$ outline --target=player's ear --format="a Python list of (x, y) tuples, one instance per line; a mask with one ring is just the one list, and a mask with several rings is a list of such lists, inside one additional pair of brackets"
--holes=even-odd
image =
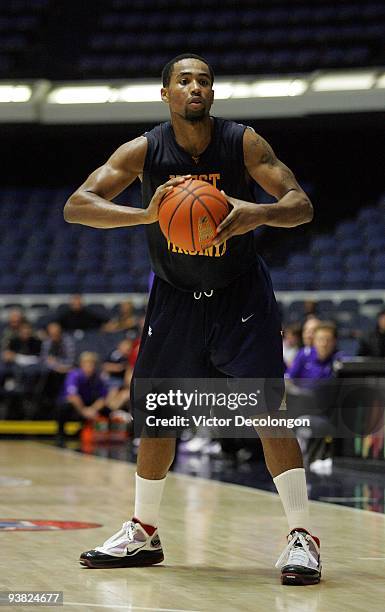
[(161, 90), (161, 98), (163, 102), (168, 103), (169, 103), (168, 90), (168, 88), (162, 87)]

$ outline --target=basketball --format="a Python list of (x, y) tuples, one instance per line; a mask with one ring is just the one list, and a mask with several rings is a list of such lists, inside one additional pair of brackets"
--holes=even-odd
[(227, 200), (221, 192), (210, 184), (204, 181), (194, 179), (190, 179), (174, 187), (162, 200), (159, 207), (159, 224), (162, 231), (167, 240), (186, 251), (202, 251), (210, 246), (212, 240), (216, 234), (216, 228), (228, 214), (230, 209)]

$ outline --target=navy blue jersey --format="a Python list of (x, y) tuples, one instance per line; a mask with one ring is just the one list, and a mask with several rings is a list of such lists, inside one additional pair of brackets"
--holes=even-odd
[[(147, 207), (157, 187), (176, 175), (192, 174), (193, 178), (207, 181), (220, 190), (222, 189), (230, 196), (248, 201), (253, 201), (250, 185), (251, 181), (244, 164), (243, 137), (246, 126), (230, 121), (213, 117), (213, 132), (211, 141), (197, 162), (176, 141), (171, 122), (166, 122), (155, 127), (144, 135), (149, 143), (143, 171), (142, 192), (143, 208)], [(185, 251), (168, 241), (162, 233), (157, 222), (146, 226), (146, 230), (152, 267), (156, 275), (178, 289), (189, 291), (203, 291), (225, 287), (255, 264), (256, 254), (253, 231), (234, 237), (217, 247), (211, 247), (202, 251)]]

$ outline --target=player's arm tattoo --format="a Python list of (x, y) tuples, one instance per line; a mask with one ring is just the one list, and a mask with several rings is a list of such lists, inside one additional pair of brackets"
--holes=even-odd
[(282, 162), (277, 158), (271, 145), (262, 137), (250, 128), (247, 135), (247, 148), (245, 156), (245, 161), (250, 174), (258, 181), (264, 180), (268, 182), (272, 181), (279, 184), (281, 193), (280, 198), (286, 193), (293, 190), (298, 190), (299, 186), (292, 171)]
[(262, 137), (255, 133), (253, 140), (251, 141), (251, 145), (254, 150), (255, 155), (257, 160), (259, 157), (259, 163), (264, 164), (271, 166), (277, 166), (278, 160), (272, 148), (267, 141), (262, 138)]

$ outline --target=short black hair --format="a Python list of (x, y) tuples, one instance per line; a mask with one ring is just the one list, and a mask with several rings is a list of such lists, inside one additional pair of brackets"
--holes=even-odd
[(177, 56), (170, 60), (164, 67), (162, 71), (162, 79), (163, 87), (168, 87), (170, 83), (171, 76), (175, 63), (176, 63), (184, 59), (196, 59), (206, 64), (209, 70), (211, 79), (211, 84), (215, 83), (214, 82), (214, 74), (213, 70), (211, 66), (206, 59), (196, 54), (192, 53), (185, 53)]

